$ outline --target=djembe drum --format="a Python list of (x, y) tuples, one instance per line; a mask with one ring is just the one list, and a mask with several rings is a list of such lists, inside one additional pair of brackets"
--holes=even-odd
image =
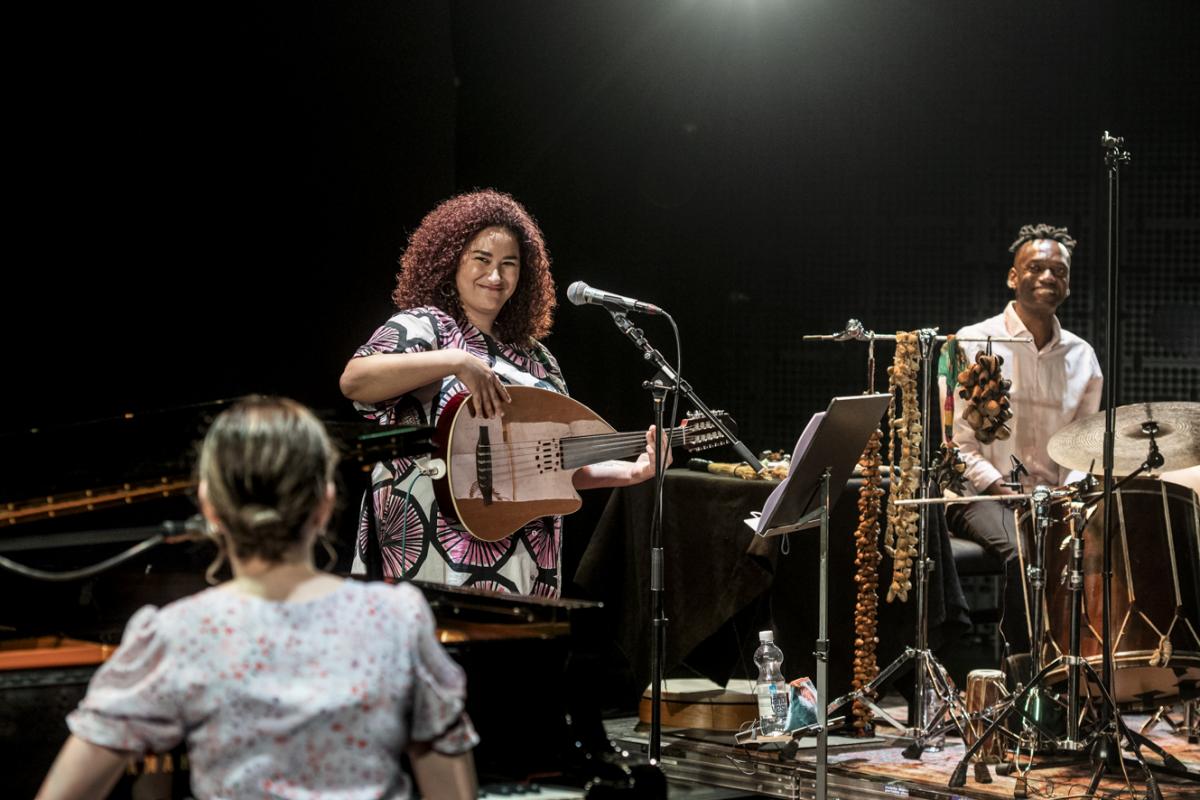
[[(968, 714), (968, 723), (964, 731), (964, 745), (968, 748), (974, 744), (994, 719), (994, 708), (1008, 696), (1004, 674), (1001, 670), (987, 669), (975, 669), (968, 674), (966, 693), (966, 706)], [(986, 764), (996, 764), (1004, 761), (1005, 748), (999, 730), (991, 734), (974, 756), (975, 761)]]

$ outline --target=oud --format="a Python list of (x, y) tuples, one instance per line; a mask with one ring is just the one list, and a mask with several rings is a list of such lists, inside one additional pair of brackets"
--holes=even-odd
[[(582, 502), (573, 485), (573, 475), (579, 468), (607, 460), (636, 456), (645, 449), (645, 431), (617, 432), (591, 409), (565, 395), (536, 387), (508, 386), (512, 402), (504, 406), (503, 416), (486, 419), (476, 416), (468, 392), (453, 396), (441, 413), (434, 437), (437, 455), (446, 462), (447, 474), (433, 483), (441, 514), (463, 526), (476, 539), (493, 542), (508, 536), (539, 517), (574, 513)], [(724, 436), (706, 419), (689, 415), (671, 435), (671, 446), (682, 446), (695, 451), (724, 444)], [(717, 412), (726, 426), (733, 427), (726, 415)]]

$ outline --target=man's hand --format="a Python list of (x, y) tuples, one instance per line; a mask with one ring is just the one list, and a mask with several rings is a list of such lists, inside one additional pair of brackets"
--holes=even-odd
[(984, 493), (991, 495), (1013, 495), (1018, 494), (1001, 478), (994, 482), (985, 489)]

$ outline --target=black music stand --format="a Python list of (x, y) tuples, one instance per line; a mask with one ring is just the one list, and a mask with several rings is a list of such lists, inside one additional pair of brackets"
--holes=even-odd
[(779, 536), (815, 527), (820, 528), (819, 585), (819, 632), (814, 654), (817, 660), (817, 746), (816, 799), (825, 800), (827, 787), (827, 752), (828, 740), (827, 717), (828, 663), (828, 566), (830, 510), (842, 491), (872, 432), (878, 427), (890, 401), (890, 394), (872, 394), (833, 398), (827, 410), (814, 415), (797, 441), (788, 475), (767, 499), (755, 532), (763, 537)]

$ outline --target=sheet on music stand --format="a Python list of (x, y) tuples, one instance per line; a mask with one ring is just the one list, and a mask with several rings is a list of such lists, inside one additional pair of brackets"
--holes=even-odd
[(814, 510), (819, 500), (820, 479), (825, 469), (830, 468), (830, 507), (834, 505), (864, 448), (871, 433), (878, 425), (887, 408), (890, 397), (887, 393), (833, 398), (827, 410), (813, 415), (795, 445), (788, 477), (784, 479), (768, 498), (754, 528), (757, 534), (768, 537), (774, 529), (793, 525)]

